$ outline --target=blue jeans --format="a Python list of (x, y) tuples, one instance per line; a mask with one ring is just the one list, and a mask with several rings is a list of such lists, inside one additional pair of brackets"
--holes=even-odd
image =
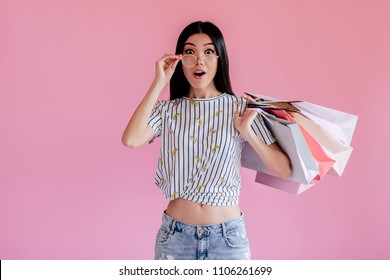
[(200, 226), (186, 224), (175, 220), (164, 213), (162, 219), (162, 224), (159, 230), (156, 238), (155, 253), (155, 259), (178, 260), (243, 260), (250, 259), (250, 249), (245, 227), (244, 219), (243, 215), (234, 219), (220, 224)]

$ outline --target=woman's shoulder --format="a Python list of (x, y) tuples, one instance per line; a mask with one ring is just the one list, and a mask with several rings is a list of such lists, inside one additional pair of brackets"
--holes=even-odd
[(178, 99), (171, 100), (167, 100), (161, 99), (163, 100), (158, 100), (155, 105), (155, 109), (160, 111), (161, 112), (169, 112), (178, 108), (183, 101), (183, 98), (176, 98)]
[(225, 97), (225, 99), (237, 105), (245, 105), (246, 103), (246, 99), (242, 96), (235, 95), (231, 94), (226, 94)]
[(182, 102), (183, 98), (175, 98), (177, 99), (169, 100), (163, 100), (165, 99), (159, 100), (155, 103), (160, 106), (168, 106), (177, 105)]
[(230, 93), (232, 94), (228, 93), (224, 93), (226, 96), (227, 97), (234, 100), (240, 100), (244, 99), (243, 96), (235, 94), (236, 93)]

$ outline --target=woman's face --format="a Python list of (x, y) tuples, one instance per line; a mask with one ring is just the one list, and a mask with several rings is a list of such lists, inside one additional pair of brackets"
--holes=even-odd
[(185, 67), (183, 63), (183, 71), (185, 76), (190, 84), (192, 88), (199, 90), (204, 90), (208, 89), (215, 90), (214, 81), (213, 81), (217, 71), (218, 61), (218, 57), (214, 43), (212, 41), (208, 35), (203, 33), (199, 33), (193, 35), (188, 38), (184, 46), (183, 53), (185, 55), (195, 55), (197, 59), (195, 63), (192, 67)]

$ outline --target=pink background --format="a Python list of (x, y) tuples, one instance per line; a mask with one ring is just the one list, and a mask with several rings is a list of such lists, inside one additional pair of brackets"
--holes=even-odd
[[(153, 257), (154, 238), (167, 202), (153, 181), (160, 141), (134, 150), (126, 149), (120, 142), (122, 132), (130, 116), (146, 91), (154, 75), (154, 63), (163, 53), (174, 51), (177, 37), (184, 26), (195, 20), (208, 20), (217, 24), (224, 33), (230, 57), (233, 88), (239, 96), (246, 90), (288, 99), (300, 99), (359, 115), (359, 121), (352, 143), (355, 149), (342, 178), (328, 176), (319, 184), (298, 197), (254, 183), (255, 172), (243, 169), (242, 207), (245, 214), (254, 259), (390, 259), (390, 190), (388, 181), (389, 137), (385, 120), (390, 102), (390, 26), (388, 1), (326, 0), (189, 1), (71, 0), (67, 1), (31, 0), (0, 0), (0, 259), (149, 259)], [(168, 98), (166, 89), (161, 98)]]

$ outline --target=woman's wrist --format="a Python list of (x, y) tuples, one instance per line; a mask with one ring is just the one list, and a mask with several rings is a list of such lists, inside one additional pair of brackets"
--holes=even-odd
[(157, 77), (152, 81), (151, 88), (155, 88), (160, 91), (164, 89), (168, 82), (169, 81), (163, 80), (165, 79), (157, 78)]
[(249, 125), (248, 127), (244, 127), (239, 130), (239, 132), (241, 135), (243, 137), (248, 140), (252, 138), (253, 139), (255, 139), (256, 135), (253, 130), (251, 126)]

